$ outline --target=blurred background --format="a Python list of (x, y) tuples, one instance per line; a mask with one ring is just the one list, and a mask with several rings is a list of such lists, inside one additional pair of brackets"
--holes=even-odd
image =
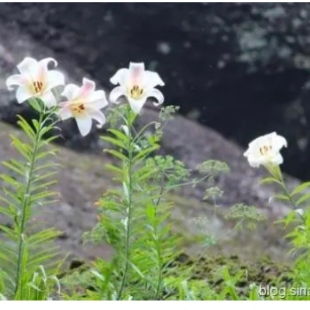
[(129, 62), (145, 62), (148, 69), (158, 71), (167, 85), (162, 89), (166, 98), (165, 103), (181, 106), (180, 113), (218, 131), (228, 139), (245, 148), (250, 141), (259, 135), (275, 131), (288, 139), (289, 147), (285, 152), (284, 170), (291, 175), (303, 179), (310, 178), (310, 85), (309, 81), (310, 65), (310, 3), (144, 3), (0, 3), (0, 25), (28, 34), (36, 41), (54, 51), (58, 60), (70, 59), (106, 87), (111, 88), (109, 78), (119, 67), (127, 67)]

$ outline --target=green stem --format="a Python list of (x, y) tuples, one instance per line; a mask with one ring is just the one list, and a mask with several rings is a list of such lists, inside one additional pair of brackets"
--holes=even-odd
[(39, 125), (40, 125), (39, 129), (36, 133), (31, 160), (30, 162), (29, 173), (27, 180), (26, 188), (23, 197), (21, 205), (21, 220), (19, 230), (19, 238), (18, 253), (17, 270), (15, 284), (15, 291), (14, 293), (15, 299), (20, 289), (20, 299), (22, 299), (22, 282), (23, 266), (24, 252), (25, 238), (24, 234), (26, 221), (26, 213), (27, 215), (31, 187), (32, 183), (32, 177), (34, 170), (34, 168), (38, 151), (38, 147), (40, 139), (41, 134), (42, 124), (44, 116), (44, 110), (41, 110), (39, 118)]
[[(286, 195), (290, 202), (296, 211), (298, 208), (298, 207), (294, 199), (293, 199), (288, 191), (282, 178), (281, 179), (281, 185), (285, 195)], [(306, 224), (306, 221), (303, 215), (298, 212), (295, 213), (298, 213), (300, 217), (303, 222), (303, 224)]]
[[(284, 182), (283, 176), (281, 170), (279, 166), (270, 166), (265, 168), (273, 175), (273, 177), (279, 181), (283, 191), (286, 196), (295, 210), (299, 209), (298, 208), (298, 205), (290, 194)], [(306, 223), (304, 216), (302, 214), (298, 213), (300, 217), (303, 222), (303, 224), (307, 224)]]
[(133, 120), (131, 120), (131, 111), (130, 106), (128, 106), (126, 123), (127, 123), (129, 135), (128, 140), (128, 181), (126, 177), (125, 182), (127, 186), (128, 190), (128, 208), (126, 228), (125, 251), (125, 264), (124, 271), (122, 276), (120, 288), (117, 295), (117, 300), (121, 300), (124, 288), (126, 283), (129, 266), (130, 256), (130, 239), (131, 231), (132, 209), (132, 177), (133, 155), (133, 146), (132, 148), (133, 143), (131, 133)]
[(172, 186), (167, 187), (168, 191), (169, 190), (183, 186), (197, 184), (203, 181), (208, 178), (210, 178), (210, 175), (206, 175), (208, 176), (205, 176), (197, 180), (193, 181), (186, 182), (177, 184)]
[(156, 240), (156, 248), (158, 260), (158, 273), (157, 284), (155, 294), (155, 300), (158, 300), (160, 293), (161, 289), (162, 277), (162, 263), (161, 250), (161, 246), (160, 241), (157, 235), (158, 234), (157, 215), (157, 209), (159, 205), (165, 188), (164, 183), (164, 176), (163, 174), (161, 181), (161, 186), (157, 200), (154, 206), (155, 212), (155, 218), (156, 224), (154, 228), (154, 232)]

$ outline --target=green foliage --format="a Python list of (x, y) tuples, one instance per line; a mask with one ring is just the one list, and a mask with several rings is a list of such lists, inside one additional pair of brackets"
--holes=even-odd
[(51, 162), (56, 150), (50, 150), (46, 145), (56, 137), (54, 136), (48, 139), (43, 138), (55, 127), (55, 121), (53, 117), (54, 110), (46, 111), (42, 103), (31, 99), (30, 104), (39, 114), (39, 120), (34, 119), (29, 124), (23, 117), (19, 116), (18, 124), (27, 135), (28, 141), (24, 141), (16, 136), (11, 136), (12, 144), (19, 154), (21, 159), (11, 159), (2, 163), (7, 169), (7, 173), (0, 174), (4, 184), (0, 198), (0, 213), (5, 217), (5, 222), (0, 225), (0, 230), (3, 234), (2, 239), (0, 255), (1, 280), (0, 293), (8, 299), (47, 299), (49, 282), (52, 279), (56, 280), (55, 276), (58, 262), (56, 258), (57, 252), (54, 246), (48, 246), (59, 233), (54, 229), (38, 227), (36, 219), (40, 214), (43, 205), (47, 205), (55, 201), (55, 193), (48, 188), (55, 183), (54, 176), (55, 172), (53, 168), (55, 164)]
[[(43, 207), (57, 201), (56, 194), (49, 189), (55, 182), (55, 164), (52, 160), (57, 152), (48, 145), (57, 138), (50, 133), (56, 128), (55, 109), (47, 110), (42, 102), (31, 100), (30, 104), (40, 117), (29, 122), (19, 115), (18, 124), (27, 137), (27, 142), (17, 136), (11, 136), (12, 143), (19, 157), (2, 162), (7, 172), (0, 175), (3, 185), (0, 201), (0, 213), (6, 220), (0, 223), (2, 241), (0, 255), (0, 299), (31, 300), (63, 299), (96, 300), (223, 300), (308, 299), (308, 296), (297, 296), (292, 293), (294, 287), (308, 287), (310, 283), (309, 263), (310, 259), (310, 223), (309, 192), (310, 182), (306, 182), (291, 190), (287, 189), (279, 166), (266, 166), (270, 176), (260, 182), (266, 185), (274, 184), (282, 190), (271, 197), (291, 205), (293, 210), (277, 223), (284, 225), (289, 231), (285, 236), (291, 244), (291, 253), (294, 258), (294, 267), (288, 273), (286, 279), (279, 273), (272, 279), (263, 278), (261, 268), (254, 275), (249, 268), (219, 260), (211, 268), (207, 249), (216, 244), (217, 238), (211, 233), (212, 221), (216, 219), (219, 204), (225, 193), (217, 186), (218, 179), (230, 171), (227, 164), (216, 160), (207, 160), (191, 170), (182, 162), (169, 155), (159, 155), (160, 144), (164, 129), (179, 108), (170, 105), (160, 110), (158, 119), (138, 129), (135, 123), (137, 116), (128, 105), (121, 105), (111, 109), (108, 118), (109, 129), (102, 139), (108, 147), (103, 151), (113, 157), (113, 163), (107, 164), (105, 168), (113, 173), (115, 186), (104, 193), (97, 202), (98, 220), (94, 228), (85, 234), (85, 241), (97, 244), (109, 244), (115, 250), (111, 260), (98, 259), (69, 274), (57, 276), (60, 265), (57, 248), (52, 243), (59, 233), (55, 229), (40, 227), (38, 219)], [(202, 183), (207, 186), (202, 200), (214, 203), (214, 215), (192, 218), (192, 224), (199, 235), (197, 239), (206, 253), (196, 260), (189, 259), (182, 252), (183, 237), (174, 231), (175, 223), (172, 215), (173, 205), (170, 200), (171, 193), (180, 187), (189, 186), (195, 187)], [(235, 223), (233, 229), (255, 229), (258, 224), (266, 219), (265, 214), (253, 206), (237, 203), (227, 210), (224, 219)], [(261, 284), (285, 285), (285, 294), (275, 295), (269, 294), (261, 296)]]
[[(165, 197), (169, 187), (175, 185), (177, 181), (187, 176), (187, 171), (183, 164), (168, 156), (162, 156), (148, 157), (159, 148), (157, 135), (146, 135), (146, 127), (136, 132), (133, 126), (135, 116), (128, 106), (126, 113), (126, 117), (118, 116), (125, 121), (120, 130), (114, 129), (108, 130), (112, 137), (102, 137), (116, 148), (104, 150), (122, 162), (122, 168), (111, 164), (107, 168), (115, 173), (115, 179), (119, 184), (119, 188), (109, 190), (97, 204), (100, 220), (92, 232), (85, 237), (95, 242), (104, 241), (113, 246), (116, 252), (113, 262), (106, 269), (107, 265), (101, 262), (95, 273), (98, 281), (104, 282), (109, 278), (109, 285), (99, 285), (100, 289), (97, 293), (103, 298), (114, 299), (131, 299), (138, 295), (143, 299), (161, 299), (163, 275), (166, 271), (164, 266), (170, 262), (177, 253), (175, 249), (178, 243), (178, 239), (171, 234), (171, 228), (169, 222), (169, 212), (170, 206)], [(103, 264), (105, 266), (104, 273), (100, 272)]]
[(308, 288), (310, 284), (310, 274), (309, 270), (310, 254), (310, 218), (309, 201), (310, 197), (309, 190), (310, 182), (304, 182), (297, 186), (292, 190), (288, 189), (283, 178), (280, 167), (272, 168), (274, 169), (266, 168), (272, 176), (263, 180), (263, 183), (274, 184), (280, 188), (281, 192), (272, 197), (289, 205), (292, 209), (285, 217), (275, 222), (284, 226), (288, 230), (289, 230), (285, 237), (289, 242), (291, 246), (290, 253), (294, 259), (294, 264), (290, 275), (292, 280), (291, 286), (283, 290), (283, 294), (271, 297), (274, 299), (297, 300), (309, 300), (309, 294), (304, 295), (300, 295), (296, 288)]
[[(110, 263), (100, 259), (96, 261), (90, 279), (93, 291), (83, 291), (83, 295), (79, 295), (76, 290), (82, 283), (77, 279), (71, 279), (70, 291), (73, 295), (83, 299), (91, 298), (96, 299), (153, 299), (157, 300), (164, 299), (170, 283), (167, 279), (178, 282), (177, 288), (181, 294), (195, 295), (194, 291), (190, 294), (187, 288), (186, 279), (191, 267), (179, 267), (171, 268), (171, 264), (176, 260), (181, 250), (182, 241), (178, 235), (173, 232), (174, 221), (170, 214), (173, 207), (168, 199), (169, 193), (179, 187), (188, 185), (195, 186), (199, 183), (212, 177), (229, 171), (226, 164), (216, 161), (208, 161), (200, 165), (196, 170), (203, 177), (197, 178), (192, 176), (192, 171), (184, 166), (185, 164), (169, 155), (165, 156), (156, 154), (164, 126), (171, 118), (176, 109), (172, 107), (163, 108), (160, 113), (160, 122), (150, 123), (137, 131), (134, 122), (136, 115), (128, 108), (117, 108), (108, 119), (110, 123), (118, 127), (108, 129), (108, 136), (102, 137), (112, 147), (104, 150), (115, 158), (120, 164), (110, 164), (105, 167), (115, 174), (114, 180), (118, 186), (107, 191), (97, 203), (99, 221), (92, 231), (85, 235), (85, 240), (97, 243), (104, 242), (110, 244), (116, 253)], [(148, 128), (155, 123), (155, 129), (151, 134)], [(73, 281), (77, 281), (75, 285), (71, 285)], [(176, 278), (175, 268), (178, 269)]]
[(266, 216), (254, 206), (248, 206), (244, 204), (240, 203), (242, 204), (237, 204), (231, 207), (229, 211), (225, 216), (228, 220), (230, 219), (236, 221), (235, 228), (236, 229), (243, 229), (244, 227), (248, 229), (253, 230), (256, 228), (257, 223), (266, 220)]

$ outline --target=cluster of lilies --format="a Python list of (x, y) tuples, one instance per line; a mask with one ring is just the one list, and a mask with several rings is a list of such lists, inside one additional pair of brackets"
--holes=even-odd
[[(47, 67), (51, 62), (57, 68), (57, 61), (52, 58), (46, 58), (39, 61), (31, 57), (27, 57), (16, 66), (20, 73), (12, 75), (6, 80), (6, 84), (9, 90), (16, 90), (16, 99), (18, 103), (22, 103), (32, 98), (40, 99), (47, 108), (57, 107), (56, 111), (61, 121), (74, 117), (82, 137), (88, 135), (91, 131), (93, 119), (97, 122), (97, 127), (100, 128), (105, 124), (106, 120), (104, 113), (102, 111), (110, 102), (118, 104), (121, 97), (125, 97), (133, 112), (139, 114), (148, 98), (152, 97), (157, 100), (152, 102), (156, 105), (161, 105), (164, 101), (164, 95), (155, 87), (165, 85), (158, 73), (146, 70), (144, 63), (137, 63), (131, 62), (128, 68), (124, 68), (120, 69), (110, 78), (110, 82), (116, 86), (110, 93), (108, 101), (105, 91), (101, 90), (96, 90), (96, 86), (95, 82), (86, 78), (83, 78), (81, 87), (74, 84), (65, 84), (65, 77), (63, 73), (57, 70), (51, 70)], [(279, 151), (288, 144), (286, 139), (275, 132), (265, 135), (257, 138), (250, 143), (244, 155), (248, 160), (251, 167), (257, 168), (261, 165), (279, 165), (283, 163), (283, 158)], [(63, 87), (61, 95), (59, 99), (52, 90), (57, 87)]]

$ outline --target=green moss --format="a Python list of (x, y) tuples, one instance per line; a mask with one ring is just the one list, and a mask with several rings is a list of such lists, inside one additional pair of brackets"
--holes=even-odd
[[(190, 270), (187, 280), (191, 287), (200, 288), (206, 290), (202, 295), (195, 297), (202, 299), (213, 299), (216, 295), (220, 296), (228, 285), (233, 284), (239, 298), (248, 298), (251, 285), (267, 285), (279, 287), (289, 286), (292, 281), (290, 274), (291, 271), (288, 265), (280, 265), (270, 259), (264, 258), (264, 260), (254, 263), (247, 263), (243, 261), (236, 255), (228, 256), (191, 257), (183, 253), (172, 263), (168, 267), (172, 274), (169, 271), (169, 279), (174, 277), (179, 279), (180, 270)], [(81, 265), (79, 261), (77, 269), (74, 263), (71, 268), (67, 273), (62, 275), (63, 282), (67, 284), (70, 283), (70, 289), (76, 289), (84, 295), (86, 291), (82, 286), (93, 287), (91, 283), (92, 279), (89, 272), (90, 264), (85, 264)], [(177, 287), (171, 286), (168, 292), (166, 287), (162, 295), (162, 299), (174, 300), (179, 298)], [(229, 271), (230, 279), (227, 279), (224, 272), (225, 268)], [(230, 295), (222, 297), (229, 299)]]

